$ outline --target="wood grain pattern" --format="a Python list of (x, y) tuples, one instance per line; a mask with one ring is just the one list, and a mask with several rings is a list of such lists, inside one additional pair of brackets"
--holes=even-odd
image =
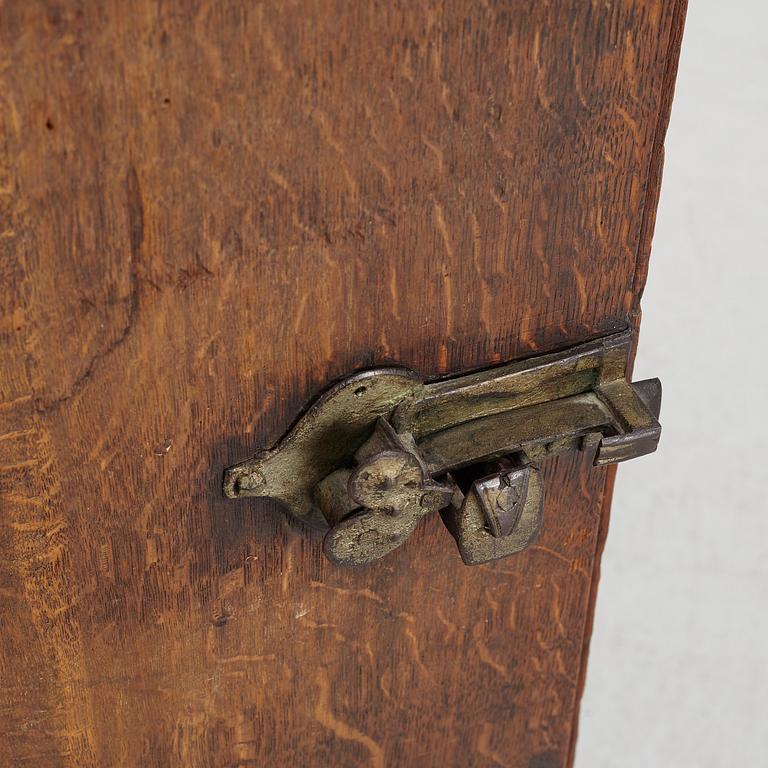
[(356, 0), (21, 2), (0, 4), (0, 494), (0, 764), (12, 766), (515, 766), (550, 768), (569, 764), (592, 604), (607, 473), (570, 458), (548, 465), (545, 530), (536, 547), (502, 563), (467, 569), (437, 518), (426, 522), (399, 551), (364, 572), (340, 571), (321, 558), (319, 536), (300, 529), (267, 504), (225, 502), (220, 491), (222, 469), (276, 440), (300, 410), (327, 382), (360, 367), (397, 362), (434, 377), (572, 343), (636, 322), (649, 251), (662, 148), (685, 8), (680, 0), (605, 2), (383, 2)]

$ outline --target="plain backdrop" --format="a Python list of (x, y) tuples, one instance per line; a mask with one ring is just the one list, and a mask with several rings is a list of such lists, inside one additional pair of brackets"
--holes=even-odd
[(634, 378), (661, 377), (664, 386), (661, 445), (657, 453), (619, 468), (599, 590), (575, 768), (724, 768), (768, 766), (768, 414), (768, 322), (768, 179), (768, 3), (695, 0), (689, 6), (666, 150), (665, 166)]

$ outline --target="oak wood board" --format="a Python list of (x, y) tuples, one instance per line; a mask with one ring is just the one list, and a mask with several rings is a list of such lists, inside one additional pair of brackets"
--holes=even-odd
[(0, 765), (40, 767), (451, 766), (557, 768), (571, 763), (612, 475), (573, 456), (547, 464), (544, 534), (527, 552), (497, 563), (466, 568), (436, 515), (424, 523), (401, 549), (364, 571), (339, 570), (322, 557), (320, 535), (292, 522), (270, 503), (225, 501), (220, 490), (223, 469), (274, 443), (313, 397), (331, 381), (372, 365), (403, 364), (430, 378), (553, 350), (638, 324), (685, 6), (680, 0), (581, 2), (170, 1), (26, 2), (0, 6)]

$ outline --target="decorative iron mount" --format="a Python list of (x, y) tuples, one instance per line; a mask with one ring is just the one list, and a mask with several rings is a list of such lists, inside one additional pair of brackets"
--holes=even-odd
[(595, 465), (616, 463), (655, 451), (659, 439), (660, 381), (652, 379), (632, 384), (626, 378), (632, 334), (628, 330), (563, 351), (428, 384), (408, 369), (380, 368), (357, 373), (332, 387), (317, 400), (275, 447), (225, 471), (224, 492), (227, 497), (262, 496), (281, 501), (296, 518), (325, 531), (324, 552), (336, 564), (356, 566), (374, 562), (400, 545), (426, 515), (440, 510), (466, 564), (482, 563), (519, 552), (535, 540), (541, 526), (543, 509), (543, 482), (537, 465), (545, 459), (572, 450), (590, 451)]

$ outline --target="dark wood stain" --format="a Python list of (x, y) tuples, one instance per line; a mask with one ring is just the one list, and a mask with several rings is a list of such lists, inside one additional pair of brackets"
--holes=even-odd
[(225, 502), (220, 493), (221, 470), (273, 442), (327, 382), (364, 366), (394, 362), (435, 377), (570, 344), (638, 322), (684, 10), (682, 0), (606, 2), (397, 2), (308, 0), (195, 2), (32, 0), (0, 7), (0, 712), (0, 764), (12, 766), (556, 766), (570, 763), (612, 474), (567, 457), (548, 466), (545, 533), (526, 553), (495, 564), (467, 569), (437, 518), (424, 523), (401, 550), (362, 572), (337, 569), (321, 558), (321, 537), (289, 522), (270, 504)]

